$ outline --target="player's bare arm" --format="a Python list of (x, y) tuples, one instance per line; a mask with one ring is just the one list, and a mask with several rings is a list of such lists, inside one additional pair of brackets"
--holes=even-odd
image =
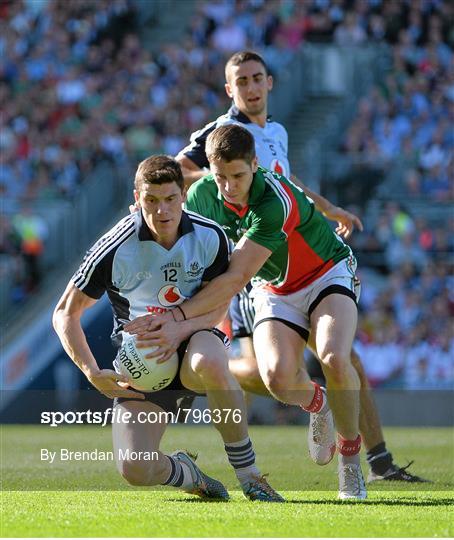
[(350, 237), (355, 227), (362, 232), (363, 228), (363, 225), (359, 217), (352, 213), (345, 210), (340, 207), (335, 205), (319, 194), (311, 190), (298, 179), (295, 175), (291, 175), (291, 178), (294, 183), (301, 187), (307, 196), (311, 198), (314, 202), (316, 209), (320, 211), (327, 219), (339, 223), (335, 232), (346, 239)]
[(99, 391), (109, 398), (118, 397), (135, 397), (143, 400), (143, 395), (121, 386), (117, 382), (128, 384), (128, 378), (109, 369), (100, 369), (90, 349), (80, 322), (81, 317), (86, 310), (95, 304), (96, 300), (90, 297), (78, 289), (70, 282), (66, 288), (55, 309), (53, 316), (53, 325), (67, 354), (85, 375), (92, 385)]
[(230, 301), (232, 297), (243, 289), (243, 288), (261, 268), (272, 252), (268, 249), (251, 240), (244, 235), (236, 246), (231, 258), (227, 271), (214, 279), (203, 289), (192, 298), (181, 305), (186, 318), (195, 317), (212, 310), (217, 306), (222, 305)]
[(215, 278), (193, 297), (180, 305), (182, 313), (179, 308), (163, 314), (151, 316), (145, 315), (134, 320), (124, 328), (129, 332), (136, 333), (160, 326), (165, 321), (177, 320), (186, 323), (191, 320), (219, 309), (225, 309), (232, 297), (240, 291), (260, 269), (271, 254), (270, 250), (243, 236), (236, 246), (231, 258), (229, 266), (226, 272)]
[(177, 323), (179, 309), (175, 308), (172, 312), (167, 312), (166, 317), (159, 317), (149, 314), (138, 317), (125, 326), (125, 330), (132, 334), (137, 334), (137, 343), (138, 347), (158, 347), (153, 353), (146, 355), (146, 358), (161, 356), (159, 364), (169, 359), (183, 341), (188, 338), (196, 332), (204, 329), (211, 328), (223, 321), (227, 313), (229, 303), (225, 303), (224, 305), (208, 313), (201, 316), (181, 321)]
[(185, 182), (185, 186), (188, 187), (193, 183), (201, 178), (205, 174), (203, 170), (195, 163), (189, 158), (183, 154), (179, 153), (176, 157), (176, 161), (180, 164)]

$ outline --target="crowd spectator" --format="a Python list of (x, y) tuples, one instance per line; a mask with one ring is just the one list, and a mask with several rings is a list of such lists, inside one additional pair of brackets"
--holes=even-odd
[[(153, 53), (143, 48), (137, 34), (135, 4), (130, 0), (93, 0), (33, 2), (25, 0), (11, 0), (0, 7), (0, 131), (0, 187), (5, 215), (0, 223), (0, 254), (12, 261), (15, 282), (10, 299), (19, 303), (36, 289), (41, 279), (41, 259), (46, 248), (46, 225), (33, 209), (34, 201), (71, 200), (83, 188), (86, 177), (105, 159), (117, 166), (136, 162), (152, 152), (177, 154), (191, 133), (228, 106), (223, 87), (225, 58), (238, 49), (253, 48), (265, 57), (274, 76), (290, 65), (294, 55), (305, 42), (333, 42), (343, 47), (359, 47), (366, 43), (389, 43), (393, 65), (386, 79), (359, 102), (358, 114), (342, 142), (342, 151), (364, 157), (376, 163), (390, 163), (399, 155), (409, 166), (402, 185), (411, 197), (446, 203), (454, 200), (453, 123), (454, 97), (452, 6), (440, 0), (412, 1), (286, 0), (199, 0), (181, 43), (163, 43)], [(364, 233), (353, 237), (353, 248), (382, 255), (381, 269), (390, 276), (387, 288), (366, 292), (361, 308), (364, 320), (359, 336), (374, 385), (386, 384), (396, 376), (411, 386), (422, 385), (423, 373), (440, 374), (447, 385), (452, 384), (452, 366), (445, 367), (453, 338), (447, 330), (439, 337), (442, 321), (453, 315), (453, 298), (448, 293), (449, 270), (445, 259), (453, 254), (454, 223), (432, 225), (393, 203), (388, 203), (376, 222), (369, 224)], [(405, 341), (415, 324), (419, 329), (418, 340), (424, 339), (430, 348), (430, 358), (411, 352), (420, 345)], [(374, 363), (379, 354), (390, 358), (387, 366)], [(441, 359), (435, 368), (431, 363), (434, 355)]]
[(449, 263), (429, 263), (420, 271), (412, 264), (407, 262), (394, 270), (379, 284), (374, 286), (370, 278), (367, 283), (368, 292), (360, 301), (360, 318), (358, 335), (356, 344), (364, 361), (366, 371), (372, 385), (378, 386), (428, 389), (438, 387), (453, 388), (454, 384), (454, 335), (452, 321), (454, 310), (453, 280)]
[(47, 226), (45, 220), (41, 217), (35, 214), (30, 207), (24, 207), (21, 211), (14, 216), (12, 220), (12, 225), (20, 243), (20, 251), (24, 259), (27, 278), (26, 286), (28, 291), (33, 291), (39, 284), (42, 278), (40, 264), (40, 259), (44, 250), (44, 245), (48, 232)]
[[(391, 44), (392, 66), (383, 83), (372, 88), (367, 96), (360, 101), (356, 118), (349, 128), (341, 146), (342, 151), (373, 163), (390, 163), (399, 157), (413, 171), (405, 178), (404, 187), (410, 196), (438, 202), (450, 202), (454, 201), (453, 152), (454, 135), (452, 129), (454, 105), (453, 78), (452, 67), (454, 59), (452, 47), (453, 43), (448, 21), (453, 19), (454, 11), (450, 3), (429, 1), (420, 3), (402, 2), (383, 2), (383, 12), (370, 18), (369, 35), (373, 28), (384, 28), (384, 38)], [(338, 27), (335, 35), (353, 35), (353, 29), (359, 29), (358, 17), (352, 17), (347, 26), (352, 29), (348, 34), (344, 27), (347, 21)]]

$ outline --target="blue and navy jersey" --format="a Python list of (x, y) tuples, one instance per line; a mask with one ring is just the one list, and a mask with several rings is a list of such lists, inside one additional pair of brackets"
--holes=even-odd
[(190, 138), (190, 144), (180, 151), (179, 155), (183, 155), (187, 157), (197, 165), (201, 169), (210, 167), (205, 152), (205, 145), (208, 135), (217, 128), (223, 125), (236, 124), (245, 128), (254, 136), (257, 157), (259, 165), (290, 179), (290, 168), (288, 158), (288, 135), (286, 130), (280, 123), (272, 121), (268, 119), (264, 127), (250, 121), (248, 117), (237, 109), (236, 106), (232, 106), (227, 113), (219, 117), (214, 121), (208, 124), (201, 129), (193, 133)]
[(200, 288), (203, 282), (212, 280), (227, 269), (229, 258), (229, 244), (225, 234), (221, 227), (212, 221), (192, 212), (183, 211), (180, 226), (180, 237), (171, 249), (167, 249), (155, 242), (141, 212), (136, 212), (122, 219), (108, 232), (98, 240), (86, 254), (81, 265), (72, 277), (72, 281), (77, 288), (94, 299), (98, 299), (107, 291), (114, 315), (114, 328), (112, 339), (116, 337), (125, 323), (139, 316), (149, 313), (161, 313), (168, 310), (194, 295)]

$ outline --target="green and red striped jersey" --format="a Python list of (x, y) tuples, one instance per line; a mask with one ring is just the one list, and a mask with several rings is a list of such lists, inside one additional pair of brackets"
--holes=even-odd
[(227, 203), (219, 191), (212, 175), (207, 175), (191, 186), (188, 192), (186, 206), (187, 210), (195, 212), (215, 221), (222, 226), (228, 237), (236, 243), (244, 235), (251, 240), (269, 249), (272, 253), (257, 274), (254, 282), (259, 281), (277, 294), (289, 294), (307, 286), (324, 274), (338, 262), (351, 255), (351, 250), (331, 229), (326, 219), (316, 210), (312, 201), (306, 197), (302, 189), (284, 177), (265, 169), (259, 167), (252, 182), (247, 206), (240, 211)]

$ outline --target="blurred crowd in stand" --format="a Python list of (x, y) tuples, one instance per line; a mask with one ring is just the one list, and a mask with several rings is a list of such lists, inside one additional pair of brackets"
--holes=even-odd
[(454, 141), (454, 59), (452, 46), (454, 41), (454, 7), (450, 6), (450, 17), (442, 8), (448, 9), (448, 3), (434, 2), (414, 2), (409, 4), (409, 9), (404, 9), (405, 3), (400, 2), (400, 27), (396, 29), (392, 45), (392, 57), (391, 68), (385, 78), (360, 100), (357, 117), (350, 127), (341, 145), (343, 152), (363, 157), (372, 163), (388, 162), (398, 158), (403, 161), (408, 169), (405, 175), (403, 189), (410, 197), (422, 197), (430, 201), (443, 202), (454, 200), (454, 162), (452, 152)]
[[(359, 46), (365, 43), (389, 43), (392, 48), (392, 68), (386, 78), (360, 101), (357, 116), (340, 145), (344, 152), (378, 162), (404, 158), (408, 167), (403, 181), (410, 196), (446, 203), (453, 200), (454, 79), (453, 56), (454, 31), (452, 3), (439, 0), (196, 0), (193, 16), (182, 27), (182, 42), (162, 43), (153, 53), (142, 47), (138, 34), (140, 13), (132, 0), (9, 0), (0, 5), (0, 189), (2, 200), (0, 227), (0, 261), (8, 259), (9, 265), (0, 264), (0, 273), (14, 271), (15, 281), (10, 300), (20, 303), (37, 289), (41, 280), (40, 257), (46, 248), (47, 224), (36, 208), (52, 201), (74, 199), (98, 164), (106, 159), (114, 164), (136, 163), (151, 153), (177, 154), (191, 133), (229, 106), (223, 88), (225, 59), (238, 49), (251, 48), (262, 54), (274, 75), (289, 64), (303, 43), (333, 42), (341, 46)], [(381, 289), (365, 285), (361, 307), (364, 312), (359, 339), (373, 384), (385, 384), (398, 372), (409, 386), (453, 382), (453, 337), (448, 324), (453, 311), (452, 293), (448, 293), (453, 249), (453, 221), (433, 228), (432, 224), (412, 217), (390, 203), (370, 230), (353, 238), (361, 249), (383, 253), (383, 266), (391, 277)], [(408, 363), (403, 350), (417, 350)], [(436, 363), (449, 357), (445, 371)]]
[[(356, 117), (341, 142), (342, 151), (375, 167), (380, 163), (390, 176), (397, 163), (402, 173), (390, 186), (389, 198), (398, 199), (384, 203), (376, 220), (367, 222), (366, 231), (352, 239), (351, 246), (367, 259), (367, 254), (380, 255), (381, 261), (375, 264), (387, 277), (376, 283), (366, 278), (360, 306), (362, 311), (357, 343), (371, 382), (374, 386), (421, 388), (454, 388), (454, 283), (453, 274), (454, 252), (454, 75), (454, 7), (446, 2), (386, 2), (391, 27), (383, 24), (387, 18), (384, 13), (373, 16), (374, 26), (383, 30), (383, 36), (391, 46), (391, 64), (387, 76), (360, 100)], [(414, 205), (424, 202), (425, 212)], [(437, 207), (449, 211), (437, 213)]]

